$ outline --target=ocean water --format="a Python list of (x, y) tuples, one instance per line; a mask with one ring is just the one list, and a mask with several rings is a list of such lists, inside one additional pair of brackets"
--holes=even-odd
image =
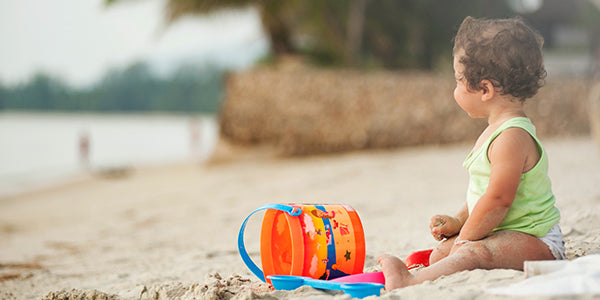
[[(69, 114), (0, 112), (0, 195), (13, 193), (49, 183), (63, 181), (88, 171), (116, 168), (124, 168), (165, 164), (187, 161), (202, 161), (209, 157), (217, 141), (218, 127), (214, 116), (199, 116), (124, 114)], [(87, 151), (83, 145), (87, 139)]]

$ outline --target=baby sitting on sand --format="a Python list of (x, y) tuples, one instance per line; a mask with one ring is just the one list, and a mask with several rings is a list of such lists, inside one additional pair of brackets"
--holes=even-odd
[(389, 290), (419, 283), (464, 270), (506, 268), (523, 270), (524, 260), (548, 260), (565, 258), (564, 242), (558, 223), (560, 218), (548, 175), (548, 157), (536, 135), (534, 126), (524, 113), (523, 106), (525, 100), (534, 96), (542, 85), (546, 75), (541, 50), (543, 41), (540, 35), (530, 28), (520, 18), (491, 20), (467, 17), (462, 23), (455, 38), (453, 51), (456, 85), (454, 97), (459, 106), (472, 118), (487, 118), (488, 126), (479, 137), (463, 165), (469, 172), (469, 183), (466, 202), (455, 216), (439, 215), (432, 217), (430, 227), (434, 239), (443, 241), (433, 250), (430, 259), (430, 266), (411, 273), (399, 258), (389, 255), (382, 255), (379, 259), (386, 281), (385, 288)]

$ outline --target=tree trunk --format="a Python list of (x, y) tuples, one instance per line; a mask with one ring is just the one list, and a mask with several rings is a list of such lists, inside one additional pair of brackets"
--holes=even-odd
[(346, 57), (347, 63), (354, 65), (358, 64), (359, 60), (359, 56), (362, 44), (365, 14), (366, 0), (351, 0), (350, 3), (347, 27), (347, 50)]
[(280, 57), (287, 54), (293, 54), (296, 50), (291, 41), (291, 31), (288, 24), (285, 19), (285, 16), (282, 16), (276, 8), (263, 5), (260, 12), (261, 21), (264, 29), (269, 38), (271, 51), (274, 57)]

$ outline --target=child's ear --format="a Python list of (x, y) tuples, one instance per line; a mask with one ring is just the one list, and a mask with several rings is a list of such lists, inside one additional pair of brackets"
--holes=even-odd
[(485, 79), (481, 81), (480, 87), (481, 87), (482, 96), (481, 100), (485, 102), (495, 97), (496, 91), (494, 86), (490, 80)]

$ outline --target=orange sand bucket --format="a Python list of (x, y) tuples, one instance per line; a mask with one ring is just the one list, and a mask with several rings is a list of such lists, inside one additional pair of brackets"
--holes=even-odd
[[(276, 204), (268, 204), (253, 211), (243, 222), (238, 238), (238, 246), (241, 257), (250, 270), (260, 279), (265, 282), (267, 275), (295, 275), (327, 280), (347, 275), (361, 273), (364, 267), (365, 253), (364, 231), (358, 215), (352, 207), (345, 205), (294, 204), (290, 205)], [(244, 229), (249, 218), (253, 213), (267, 209), (263, 219), (261, 233), (261, 260), (264, 272), (250, 259), (244, 247), (243, 238)]]

